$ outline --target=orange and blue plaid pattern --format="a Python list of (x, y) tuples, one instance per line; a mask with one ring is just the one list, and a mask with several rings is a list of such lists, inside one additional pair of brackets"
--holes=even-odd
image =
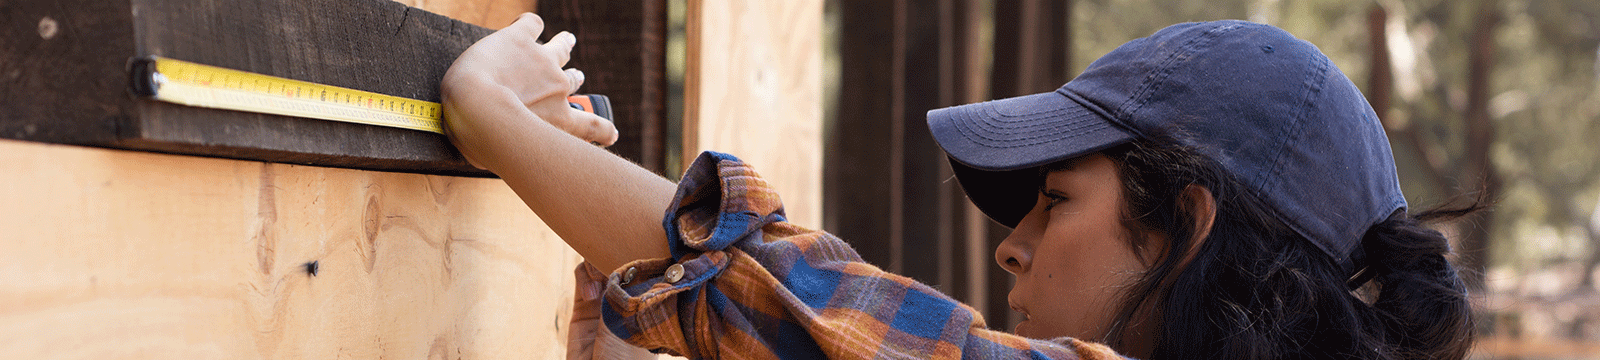
[[(632, 345), (692, 358), (809, 359), (871, 359), (883, 358), (1105, 359), (1120, 358), (1106, 346), (1065, 338), (1048, 341), (1030, 339), (987, 329), (981, 314), (934, 289), (903, 276), (892, 274), (864, 262), (848, 244), (829, 233), (797, 227), (785, 221), (779, 197), (753, 170), (731, 155), (706, 151), (688, 169), (664, 222), (673, 258), (635, 261), (622, 269), (634, 269), (635, 277), (625, 280), (624, 270), (611, 274), (607, 280), (602, 317), (609, 330)], [(673, 264), (682, 265), (683, 275), (674, 282), (661, 275)]]

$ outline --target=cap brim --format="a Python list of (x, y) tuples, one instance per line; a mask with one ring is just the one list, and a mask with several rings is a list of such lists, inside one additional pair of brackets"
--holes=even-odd
[(957, 178), (969, 198), (987, 215), (1004, 226), (1015, 227), (1035, 203), (1039, 176), (1036, 167), (1084, 155), (1131, 141), (1136, 136), (1121, 127), (1098, 111), (1070, 98), (1062, 90), (932, 110), (927, 113), (930, 130), (936, 141), (949, 156)]

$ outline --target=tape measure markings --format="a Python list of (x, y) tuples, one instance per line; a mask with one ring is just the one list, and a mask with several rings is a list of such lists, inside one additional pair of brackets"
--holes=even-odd
[(136, 58), (132, 67), (135, 91), (158, 100), (182, 105), (322, 119), (427, 131), (442, 134), (442, 106), (438, 103), (271, 76), (159, 57)]
[[(154, 56), (134, 58), (129, 67), (133, 91), (138, 95), (181, 105), (320, 119), (425, 131), (443, 134), (441, 104), (433, 102), (278, 77)], [(612, 120), (612, 110), (608, 97), (596, 94), (581, 94), (568, 96), (569, 105), (579, 110), (596, 114), (608, 120)]]

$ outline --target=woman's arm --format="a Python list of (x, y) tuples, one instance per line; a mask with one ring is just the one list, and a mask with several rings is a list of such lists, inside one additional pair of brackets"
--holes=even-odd
[(477, 42), (459, 57), (443, 78), (442, 93), (447, 131), (452, 141), (470, 161), (499, 175), (548, 226), (591, 263), (605, 272), (637, 259), (666, 258), (669, 254), (660, 220), (675, 192), (674, 183), (590, 143), (610, 144), (617, 138), (613, 124), (596, 116), (569, 108), (565, 100), (582, 82), (581, 72), (563, 71), (575, 39), (568, 33), (557, 34), (546, 45), (535, 42), (544, 27), (539, 16), (524, 13), (515, 23)]

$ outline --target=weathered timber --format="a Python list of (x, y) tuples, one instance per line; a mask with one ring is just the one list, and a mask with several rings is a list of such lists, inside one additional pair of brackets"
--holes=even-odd
[(188, 107), (137, 98), (128, 90), (127, 62), (133, 57), (152, 55), (429, 101), (439, 101), (439, 80), (458, 54), (492, 30), (386, 0), (115, 0), (61, 0), (0, 2), (0, 92), (0, 137), (25, 140), (335, 167), (472, 176), (493, 176), (467, 164), (442, 135), (417, 131), (330, 121)]
[[(826, 135), (824, 195), (825, 228), (851, 242), (866, 261), (929, 284), (982, 311), (993, 328), (1008, 328), (1018, 320), (1005, 301), (1013, 277), (991, 260), (994, 250), (1011, 231), (987, 218), (972, 205), (954, 181), (947, 159), (927, 131), (925, 113), (934, 108), (1048, 91), (1068, 81), (1070, 1), (994, 0), (991, 14), (983, 14), (984, 2), (972, 0), (841, 2), (839, 47), (841, 85), (834, 119)], [(984, 37), (984, 16), (994, 18), (992, 38)]]
[(568, 31), (576, 35), (578, 40), (568, 66), (585, 71), (586, 79), (582, 92), (604, 94), (610, 97), (620, 138), (610, 150), (660, 174), (665, 168), (666, 118), (666, 98), (667, 88), (666, 69), (667, 5), (665, 0), (615, 1), (568, 0), (545, 0), (538, 3), (538, 13), (546, 21), (547, 32)]

